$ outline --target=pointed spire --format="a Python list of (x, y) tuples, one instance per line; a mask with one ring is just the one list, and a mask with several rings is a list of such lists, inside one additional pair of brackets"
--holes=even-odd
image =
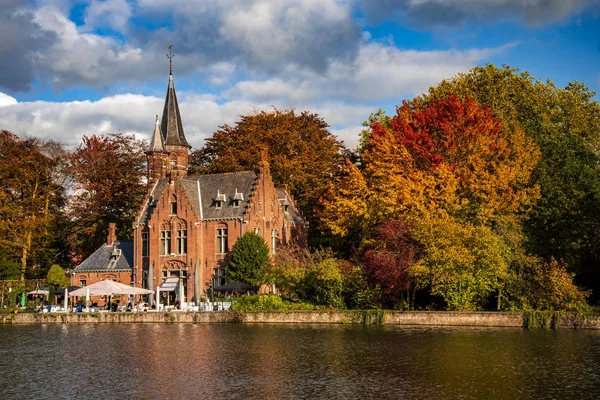
[(155, 127), (150, 143), (150, 145), (146, 153), (157, 152), (168, 153), (168, 152), (165, 146), (161, 131), (160, 125), (158, 119), (158, 115), (156, 115)]
[(191, 148), (185, 137), (178, 105), (172, 74), (169, 74), (169, 82), (164, 107), (161, 124), (161, 128), (164, 140), (166, 145), (183, 146)]

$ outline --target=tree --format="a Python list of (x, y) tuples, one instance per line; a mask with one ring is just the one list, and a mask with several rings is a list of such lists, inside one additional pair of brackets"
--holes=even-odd
[(49, 231), (59, 206), (63, 189), (54, 178), (54, 169), (60, 158), (51, 156), (44, 151), (44, 143), (34, 139), (22, 139), (7, 131), (0, 131), (0, 246), (10, 253), (14, 259), (20, 259), (21, 270), (20, 279), (24, 281), (26, 271), (31, 258), (32, 248), (44, 248), (43, 243), (48, 237)]
[(63, 268), (58, 265), (54, 264), (50, 268), (47, 274), (46, 281), (49, 286), (54, 288), (65, 287), (69, 286), (69, 281), (67, 277)]
[(264, 267), (269, 263), (269, 248), (261, 236), (252, 232), (247, 232), (242, 237), (237, 240), (231, 253), (231, 258), (227, 266), (227, 277), (229, 281), (239, 281), (254, 285), (259, 285), (264, 283)]
[(117, 134), (116, 135), (83, 137), (83, 143), (70, 157), (70, 170), (74, 183), (74, 195), (71, 201), (69, 214), (72, 220), (72, 228), (68, 240), (75, 253), (75, 258), (84, 259), (97, 249), (105, 239), (109, 223), (114, 222), (117, 226), (117, 236), (123, 239), (131, 239), (133, 222), (145, 193), (145, 158), (144, 151), (146, 143), (137, 139), (133, 135)]
[(328, 124), (317, 114), (306, 112), (297, 113), (293, 110), (283, 110), (275, 109), (271, 112), (262, 111), (253, 115), (243, 116), (234, 126), (224, 125), (207, 140), (205, 146), (193, 152), (190, 158), (190, 173), (216, 173), (249, 170), (257, 170), (260, 159), (260, 148), (267, 148), (272, 176), (276, 186), (287, 185), (305, 216), (309, 219), (311, 228), (317, 228), (319, 222), (315, 220), (313, 210), (333, 177), (339, 174), (344, 161), (345, 146), (328, 130)]
[(372, 282), (379, 285), (397, 304), (403, 300), (405, 293), (409, 294), (407, 303), (414, 309), (416, 291), (420, 286), (415, 278), (411, 273), (411, 268), (415, 266), (421, 258), (423, 250), (423, 246), (413, 238), (410, 227), (406, 219), (402, 218), (385, 220), (375, 227), (373, 236), (363, 250), (362, 258), (367, 274)]
[(343, 307), (344, 305), (342, 294), (343, 288), (343, 279), (336, 259), (330, 258), (319, 263), (308, 270), (303, 279), (302, 286), (303, 298), (314, 304), (337, 307)]
[(541, 159), (533, 174), (534, 181), (540, 186), (540, 198), (533, 207), (525, 228), (528, 239), (528, 246), (531, 251), (549, 261), (551, 258), (562, 259), (569, 265), (569, 269), (578, 273), (577, 277), (582, 285), (593, 288), (600, 296), (600, 255), (600, 241), (597, 236), (600, 229), (600, 163), (600, 106), (594, 98), (595, 93), (579, 82), (571, 82), (564, 88), (557, 87), (550, 81), (535, 80), (529, 73), (507, 66), (499, 68), (489, 64), (483, 67), (476, 67), (467, 73), (461, 74), (434, 87), (418, 101), (427, 102), (445, 98), (451, 94), (462, 98), (469, 97), (488, 107), (494, 116), (511, 126), (520, 126), (530, 138), (534, 138), (541, 150)]
[[(427, 283), (431, 293), (440, 297), (450, 309), (476, 309), (482, 307), (491, 293), (500, 290), (510, 262), (511, 253), (502, 235), (510, 233), (495, 227), (515, 226), (519, 227), (538, 195), (538, 189), (530, 179), (539, 157), (539, 151), (533, 140), (527, 137), (523, 131), (495, 119), (488, 110), (472, 100), (449, 96), (427, 102), (404, 102), (389, 123), (374, 122), (362, 155), (362, 170), (347, 162), (345, 173), (329, 190), (327, 197), (322, 199), (324, 213), (322, 219), (334, 234), (343, 236), (350, 234), (363, 238), (373, 267), (382, 266), (376, 272), (388, 288), (406, 288), (411, 277), (421, 286)], [(388, 229), (389, 236), (400, 236), (384, 242), (392, 247), (367, 239), (381, 237), (384, 232), (377, 232), (377, 223), (385, 227), (386, 221), (403, 219), (411, 225), (410, 233)], [(396, 255), (394, 246), (410, 245), (411, 249), (423, 248), (418, 260), (409, 254)]]

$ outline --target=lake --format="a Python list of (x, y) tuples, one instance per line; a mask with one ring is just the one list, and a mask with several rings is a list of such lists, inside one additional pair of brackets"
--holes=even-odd
[(1, 398), (69, 398), (86, 399), (141, 398), (292, 399), (334, 398), (421, 399), (522, 399), (600, 399), (600, 331), (473, 328), (330, 325), (176, 324), (49, 324), (22, 326), (0, 325), (0, 376)]

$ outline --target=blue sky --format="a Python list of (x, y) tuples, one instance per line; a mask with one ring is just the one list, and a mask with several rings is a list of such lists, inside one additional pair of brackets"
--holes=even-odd
[(345, 0), (201, 0), (3, 0), (0, 4), (0, 54), (5, 62), (0, 79), (0, 128), (24, 135), (56, 139), (76, 147), (83, 135), (130, 131), (147, 138), (152, 132), (154, 115), (161, 112), (168, 75), (167, 45), (173, 42), (174, 74), (186, 135), (195, 148), (220, 125), (235, 123), (239, 116), (274, 107), (313, 111), (324, 117), (333, 131), (351, 147), (355, 147), (362, 122), (379, 107), (393, 114), (396, 105), (473, 66), (488, 63), (518, 67), (543, 80), (551, 79), (560, 87), (573, 80), (584, 81), (592, 90), (600, 90), (600, 2), (596, 0)]

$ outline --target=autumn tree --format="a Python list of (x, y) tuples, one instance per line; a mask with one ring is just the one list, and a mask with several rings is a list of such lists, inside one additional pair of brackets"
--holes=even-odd
[(72, 220), (72, 228), (69, 240), (77, 258), (83, 259), (91, 254), (105, 240), (109, 223), (114, 222), (117, 226), (117, 236), (122, 239), (130, 239), (132, 235), (132, 225), (145, 193), (145, 160), (144, 151), (146, 143), (137, 139), (133, 135), (116, 134), (114, 135), (97, 135), (83, 138), (83, 143), (70, 156), (70, 172), (74, 182), (74, 193), (70, 206), (70, 216)]
[(600, 296), (600, 242), (599, 238), (600, 226), (600, 146), (600, 106), (594, 98), (594, 93), (581, 83), (572, 82), (562, 89), (550, 81), (538, 80), (526, 72), (506, 66), (499, 68), (489, 64), (445, 81), (434, 87), (419, 102), (429, 102), (455, 95), (464, 98), (469, 97), (488, 107), (495, 118), (501, 119), (508, 125), (521, 127), (529, 137), (536, 141), (541, 152), (541, 158), (533, 173), (533, 178), (540, 188), (540, 198), (534, 205), (525, 228), (528, 239), (528, 247), (534, 253), (548, 260), (552, 258), (565, 260), (570, 270), (578, 273), (579, 282), (586, 287), (592, 287)]
[(319, 224), (313, 217), (313, 209), (320, 199), (332, 178), (338, 174), (344, 161), (343, 153), (345, 149), (342, 143), (328, 130), (329, 126), (319, 115), (307, 112), (298, 113), (293, 110), (283, 110), (275, 109), (270, 112), (262, 111), (252, 115), (243, 116), (234, 126), (224, 125), (206, 140), (205, 146), (193, 152), (190, 158), (190, 173), (216, 173), (258, 169), (260, 158), (259, 152), (261, 148), (267, 148), (273, 180), (276, 186), (286, 185), (295, 197), (299, 207), (310, 222), (313, 229)]
[(413, 238), (409, 224), (404, 218), (386, 220), (376, 226), (372, 237), (363, 250), (362, 259), (368, 277), (373, 283), (379, 285), (398, 305), (404, 300), (407, 305), (414, 308), (416, 290), (420, 288), (418, 276), (413, 273), (415, 268), (419, 268), (418, 264), (423, 251), (423, 246)]
[(362, 171), (348, 162), (345, 175), (329, 189), (328, 196), (323, 198), (324, 212), (322, 217), (333, 234), (344, 235), (359, 230), (364, 244), (374, 235), (373, 227), (380, 222), (404, 217), (413, 227), (411, 237), (423, 247), (421, 264), (432, 293), (441, 297), (449, 309), (476, 309), (483, 305), (487, 296), (499, 289), (509, 261), (506, 242), (494, 227), (508, 225), (504, 221), (515, 221), (517, 226), (536, 199), (539, 190), (531, 182), (531, 174), (539, 158), (537, 146), (522, 130), (505, 124), (493, 117), (489, 110), (472, 100), (450, 96), (426, 103), (404, 102), (387, 126), (375, 121), (362, 155)]
[(30, 263), (33, 249), (44, 247), (44, 242), (48, 237), (64, 189), (55, 179), (54, 172), (59, 159), (44, 151), (44, 144), (36, 139), (22, 139), (7, 131), (0, 131), (0, 246), (12, 255), (13, 259), (19, 259), (21, 268), (19, 277), (24, 281), (28, 263)]

